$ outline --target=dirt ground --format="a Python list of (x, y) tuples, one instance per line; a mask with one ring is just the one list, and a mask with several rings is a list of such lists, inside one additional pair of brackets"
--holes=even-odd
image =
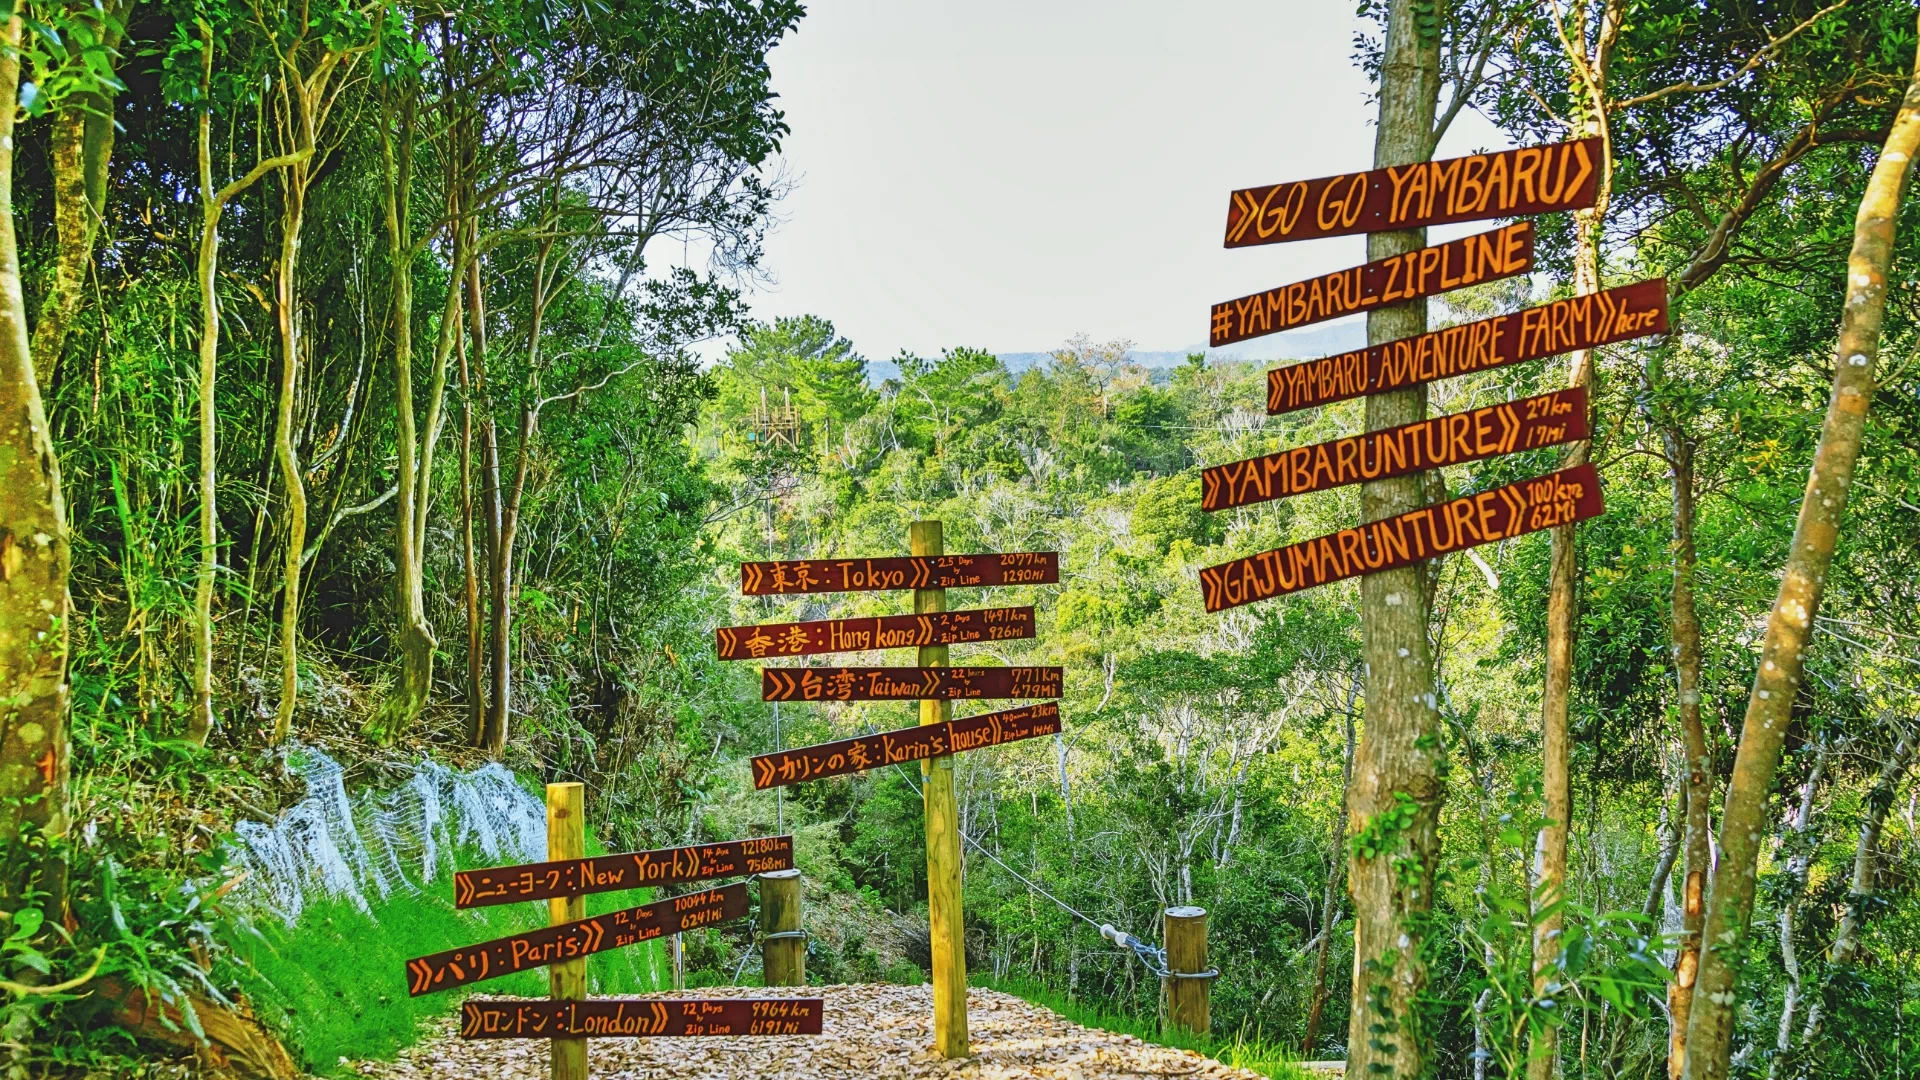
[[(967, 1080), (1092, 1080), (1099, 1078), (1178, 1077), (1199, 1080), (1261, 1080), (1257, 1074), (1218, 1063), (1193, 1053), (1146, 1044), (1134, 1037), (1079, 1027), (1050, 1011), (998, 992), (973, 988), (967, 996), (973, 1058), (958, 1062), (937, 1058), (931, 1051), (931, 990), (928, 986), (843, 985), (811, 988), (790, 995), (825, 998), (824, 1032), (817, 1036), (594, 1039), (589, 1043), (589, 1074), (597, 1080), (752, 1080), (774, 1077), (862, 1080), (957, 1077)], [(545, 1080), (549, 1045), (543, 1040), (460, 1040), (450, 1018), (443, 1029), (393, 1062), (357, 1063), (359, 1076), (387, 1080)], [(744, 988), (714, 988), (663, 997), (781, 996), (776, 992)]]

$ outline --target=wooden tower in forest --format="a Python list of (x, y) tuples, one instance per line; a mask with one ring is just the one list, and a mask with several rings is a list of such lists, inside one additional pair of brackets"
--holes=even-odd
[(782, 443), (790, 448), (798, 449), (799, 427), (796, 408), (792, 405), (790, 389), (781, 388), (782, 404), (770, 405), (766, 389), (763, 385), (760, 394), (760, 403), (753, 413), (748, 440), (759, 444)]

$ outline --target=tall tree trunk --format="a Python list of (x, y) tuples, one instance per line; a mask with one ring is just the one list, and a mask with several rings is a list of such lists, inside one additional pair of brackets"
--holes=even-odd
[[(53, 115), (50, 152), (56, 244), (52, 278), (42, 303), (31, 341), (38, 385), (51, 389), (65, 344), (79, 311), (105, 206), (107, 171), (115, 138), (113, 122), (114, 94), (105, 86), (76, 93)], [(98, 8), (82, 3), (73, 3), (63, 17), (85, 24), (111, 54), (119, 47), (131, 2), (117, 2)]]
[(474, 379), (480, 402), (481, 467), (481, 497), (484, 528), (490, 639), (488, 644), (489, 690), (479, 745), (496, 759), (502, 754), (506, 742), (511, 682), (506, 662), (510, 659), (501, 627), (502, 586), (498, 553), (501, 549), (502, 495), (497, 427), (486, 377), (487, 332), (481, 261), (475, 257), (468, 270), (469, 331), (474, 351)]
[[(296, 275), (308, 171), (303, 164), (285, 171), (281, 245), (275, 264), (277, 317), (282, 357), (277, 399), (274, 453), (285, 489), (287, 528), (284, 557), (281, 623), (281, 690), (271, 742), (280, 745), (290, 737), (298, 687), (298, 633), (301, 559), (305, 545), (308, 507), (304, 479), (295, 444), (295, 410), (301, 361), (298, 327)], [(311, 150), (311, 141), (301, 148)]]
[[(1419, 1077), (1426, 1071), (1428, 1045), (1415, 1007), (1428, 978), (1422, 943), (1439, 855), (1438, 818), (1445, 791), (1441, 776), (1444, 757), (1429, 635), (1425, 566), (1369, 574), (1360, 581), (1364, 660), (1366, 664), (1365, 723), (1348, 797), (1349, 885), (1355, 907), (1355, 936), (1347, 1070), (1354, 1077)], [(1420, 30), (1421, 4), (1413, 0), (1389, 0), (1374, 167), (1400, 166), (1430, 159), (1440, 78), (1438, 36)], [(1423, 506), (1426, 477), (1416, 474), (1362, 486), (1362, 520), (1379, 520)], [(1425, 387), (1366, 398), (1366, 425), (1370, 431), (1418, 421), (1426, 415)], [(1367, 338), (1373, 345), (1416, 335), (1427, 329), (1425, 301), (1370, 311)], [(1368, 258), (1375, 261), (1423, 247), (1425, 229), (1369, 234)]]
[[(13, 152), (22, 24), (18, 13), (0, 25), (0, 189), (0, 843), (8, 846), (28, 832), (58, 840), (68, 828), (68, 580), (71, 558), (61, 480), (32, 361), (13, 213)], [(34, 860), (9, 862), (0, 874), (0, 904), (11, 910), (15, 899), (31, 890), (49, 893), (56, 909), (64, 905), (65, 892), (57, 858), (40, 865)]]
[(1804, 659), (1839, 532), (1870, 403), (1898, 211), (1920, 135), (1920, 66), (1919, 62), (1860, 204), (1845, 285), (1846, 298), (1835, 356), (1834, 387), (1799, 512), (1783, 579), (1770, 615), (1722, 816), (1719, 861), (1713, 875), (1702, 941), (1711, 943), (1702, 954), (1690, 1029), (1685, 1077), (1689, 1080), (1724, 1080), (1729, 1074), (1733, 1025), (1739, 1000), (1737, 980), (1750, 926), (1765, 812), (1802, 675)]
[[(1920, 741), (1913, 731), (1899, 731), (1865, 800), (1848, 898), (1828, 955), (1829, 968), (1825, 981), (1830, 987), (1835, 973), (1852, 965), (1862, 924), (1877, 887), (1880, 839), (1886, 818)], [(1819, 1032), (1824, 1010), (1824, 992), (1810, 1004), (1802, 1040), (1803, 1045), (1811, 1045)]]
[(459, 347), (462, 411), (460, 478), (461, 487), (464, 596), (467, 631), (467, 684), (466, 688), (469, 742), (476, 747), (485, 745), (486, 733), (484, 635), (482, 625), (482, 609), (474, 530), (475, 498), (472, 467), (473, 437), (472, 406), (473, 390), (465, 346), (463, 342)]
[[(1549, 584), (1542, 705), (1542, 743), (1543, 825), (1537, 834), (1533, 868), (1533, 966), (1535, 994), (1549, 997), (1558, 965), (1563, 931), (1569, 826), (1571, 814), (1569, 714), (1577, 619), (1576, 598), (1577, 567), (1576, 526), (1565, 523), (1550, 530)], [(1623, 0), (1611, 0), (1601, 9), (1599, 27), (1590, 27), (1583, 8), (1567, 30), (1577, 38), (1563, 43), (1573, 64), (1574, 138), (1600, 137), (1602, 149), (1595, 205), (1574, 213), (1573, 287), (1577, 296), (1598, 292), (1612, 168), (1610, 133), (1605, 105), (1607, 74), (1624, 13)], [(1529, 1080), (1544, 1080), (1559, 1073), (1558, 1026), (1547, 1025), (1533, 1032), (1527, 1066)], [(1594, 349), (1573, 352), (1568, 371), (1569, 386), (1587, 388), (1593, 379)], [(1568, 446), (1560, 467), (1576, 467), (1590, 460), (1591, 443), (1585, 439)]]
[(1669, 1080), (1680, 1080), (1687, 1052), (1687, 1031), (1697, 973), (1705, 914), (1704, 893), (1711, 866), (1710, 808), (1712, 795), (1712, 766), (1703, 724), (1701, 690), (1702, 642), (1694, 591), (1694, 576), (1696, 565), (1694, 444), (1670, 424), (1662, 432), (1672, 480), (1673, 548), (1671, 599), (1671, 628), (1678, 696), (1678, 711), (1685, 753), (1684, 810), (1684, 873), (1682, 891), (1682, 930), (1669, 989)]
[[(219, 226), (226, 204), (272, 171), (307, 160), (307, 151), (266, 159), (256, 164), (245, 176), (216, 191), (213, 176), (211, 144), (211, 111), (203, 110), (197, 122), (197, 157), (203, 216), (196, 267), (202, 317), (198, 370), (199, 470), (199, 556), (195, 585), (195, 614), (194, 699), (186, 736), (197, 745), (204, 745), (217, 721), (213, 709), (213, 631), (212, 602), (218, 562), (217, 475), (217, 415), (215, 397), (218, 363), (220, 316), (217, 289)], [(203, 97), (209, 89), (215, 49), (211, 28), (202, 23)]]

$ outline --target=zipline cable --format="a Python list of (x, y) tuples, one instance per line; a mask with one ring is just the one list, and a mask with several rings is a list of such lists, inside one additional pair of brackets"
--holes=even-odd
[[(1019, 872), (995, 855), (978, 841), (961, 829), (960, 834), (965, 841), (1032, 891), (1048, 899), (1067, 912), (1096, 928), (1102, 936), (1119, 947), (1129, 949), (1155, 976), (1169, 978), (1165, 951), (1107, 923), (1101, 923), (1063, 901)], [(920, 788), (900, 765), (893, 766), (919, 795)]]

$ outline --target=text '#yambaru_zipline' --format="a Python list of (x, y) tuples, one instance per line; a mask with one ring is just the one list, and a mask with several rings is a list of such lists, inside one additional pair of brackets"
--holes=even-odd
[[(1580, 209), (1594, 205), (1598, 181), (1599, 139), (1589, 139), (1233, 191), (1230, 197), (1225, 246), (1233, 247)], [(1267, 411), (1276, 415), (1669, 331), (1667, 282), (1654, 278), (1270, 370)], [(1199, 575), (1205, 610), (1216, 612), (1603, 514), (1599, 475), (1583, 464), (1206, 568)], [(1590, 437), (1589, 398), (1577, 387), (1209, 467), (1203, 471), (1202, 510), (1218, 511), (1582, 440)], [(1410, 302), (1533, 269), (1533, 223), (1523, 222), (1212, 306), (1209, 340), (1218, 345), (1381, 306)]]

